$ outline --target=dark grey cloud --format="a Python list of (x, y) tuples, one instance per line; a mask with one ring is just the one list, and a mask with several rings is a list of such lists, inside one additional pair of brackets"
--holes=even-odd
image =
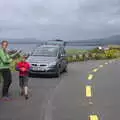
[(68, 40), (72, 40), (85, 39), (97, 37), (105, 37), (114, 34), (119, 34), (120, 32), (120, 0), (1, 0), (0, 3), (0, 36), (3, 37), (10, 37), (14, 38), (19, 37), (23, 38), (24, 37), (35, 37), (39, 39), (43, 39), (43, 40), (55, 38), (57, 36), (62, 39)]

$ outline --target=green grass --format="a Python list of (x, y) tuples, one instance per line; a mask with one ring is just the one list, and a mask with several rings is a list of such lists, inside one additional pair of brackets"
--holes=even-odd
[[(83, 60), (86, 60), (87, 58), (87, 60), (91, 59), (89, 60), (103, 60), (107, 59), (105, 60), (109, 59), (120, 58), (120, 49), (118, 49), (117, 50), (115, 45), (115, 47), (111, 46), (109, 50), (100, 50), (96, 48), (95, 48), (91, 50), (85, 50), (73, 49), (67, 50), (68, 58), (68, 62), (85, 61)], [(82, 55), (83, 55), (84, 52), (87, 57), (85, 57), (85, 59), (84, 59)], [(76, 57), (73, 56), (76, 55)], [(118, 48), (118, 46), (116, 47)]]
[(71, 55), (75, 54), (79, 54), (87, 52), (88, 50), (75, 49), (69, 49), (65, 52), (67, 52), (67, 54)]

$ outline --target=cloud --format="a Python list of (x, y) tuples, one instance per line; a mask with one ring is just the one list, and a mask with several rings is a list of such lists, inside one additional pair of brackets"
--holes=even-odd
[(1, 0), (0, 3), (0, 36), (5, 37), (13, 37), (11, 38), (18, 37), (35, 37), (41, 39), (50, 39), (54, 38), (58, 35), (61, 39), (70, 40), (74, 40), (87, 39), (97, 37), (105, 37), (116, 33), (119, 34), (120, 28), (120, 1), (118, 0), (16, 0)]

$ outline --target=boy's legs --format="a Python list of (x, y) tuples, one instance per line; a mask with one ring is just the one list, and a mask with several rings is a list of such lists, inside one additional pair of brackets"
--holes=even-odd
[(24, 87), (24, 93), (27, 100), (28, 98), (28, 76), (24, 76), (24, 81), (23, 79)]
[(21, 89), (21, 95), (24, 95), (24, 80), (23, 76), (19, 76), (19, 85)]

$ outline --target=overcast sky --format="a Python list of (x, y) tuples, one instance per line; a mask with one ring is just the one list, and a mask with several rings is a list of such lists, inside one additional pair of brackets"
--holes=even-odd
[(0, 0), (0, 37), (16, 38), (33, 37), (43, 40), (58, 38), (60, 38), (66, 40), (78, 40), (94, 38), (110, 36), (111, 35), (120, 33), (120, 0)]

